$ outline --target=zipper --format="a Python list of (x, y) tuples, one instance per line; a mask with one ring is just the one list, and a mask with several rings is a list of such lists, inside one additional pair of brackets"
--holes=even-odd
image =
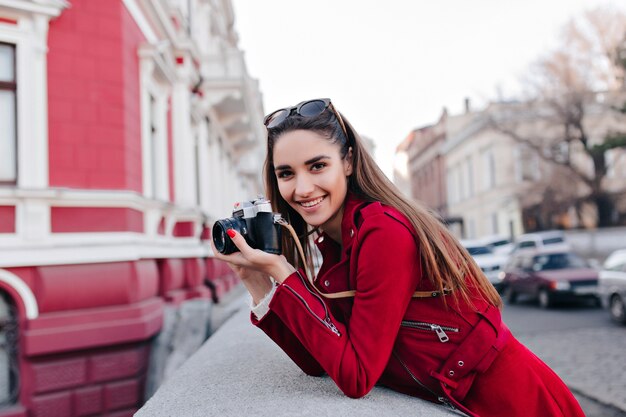
[(313, 312), (304, 298), (288, 285), (283, 284), (281, 285), (285, 287), (291, 291), (305, 306), (309, 312), (325, 326), (335, 334), (338, 336), (342, 335), (332, 321), (327, 307), (326, 305), (319, 295), (310, 290), (304, 281), (299, 271), (296, 271), (298, 275), (303, 282), (306, 289), (321, 302), (325, 312), (325, 316), (323, 320)]
[(440, 401), (441, 401), (441, 396), (432, 390), (423, 383), (415, 376), (404, 362), (395, 351), (392, 351), (393, 356), (394, 356), (406, 371), (413, 380), (421, 387), (426, 390), (430, 393), (436, 398)]
[(444, 343), (449, 341), (449, 337), (445, 331), (458, 333), (460, 329), (452, 327), (438, 325), (438, 324), (422, 322), (406, 321), (402, 321), (400, 326), (422, 330), (433, 331), (435, 332), (441, 342)]
[(419, 380), (411, 371), (395, 351), (392, 351), (392, 355), (396, 358), (412, 379), (421, 387), (427, 391), (436, 398), (440, 402), (454, 411), (456, 409), (449, 399), (441, 395), (436, 393)]

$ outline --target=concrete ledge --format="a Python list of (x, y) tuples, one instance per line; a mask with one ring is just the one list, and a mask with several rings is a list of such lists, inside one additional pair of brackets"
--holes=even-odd
[(263, 333), (250, 324), (248, 308), (242, 308), (217, 331), (175, 374), (162, 385), (156, 393), (134, 416), (140, 417), (183, 416), (259, 416), (342, 416), (379, 417), (385, 415), (397, 415), (433, 417), (463, 415), (435, 404), (378, 387), (364, 398), (356, 400), (344, 396), (329, 377), (308, 377)]

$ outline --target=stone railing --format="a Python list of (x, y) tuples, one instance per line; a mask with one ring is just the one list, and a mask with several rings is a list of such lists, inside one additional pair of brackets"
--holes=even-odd
[(415, 398), (403, 395), (381, 387), (376, 387), (364, 398), (356, 400), (344, 396), (329, 377), (307, 377), (267, 336), (250, 324), (248, 309), (242, 308), (217, 331), (176, 373), (163, 384), (152, 398), (136, 413), (135, 417), (196, 416), (252, 416), (258, 417), (269, 416), (368, 416), (377, 417), (390, 415), (436, 417), (462, 415), (444, 407)]

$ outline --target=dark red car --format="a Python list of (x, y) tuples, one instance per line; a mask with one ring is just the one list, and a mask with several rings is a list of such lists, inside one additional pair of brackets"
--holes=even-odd
[(514, 254), (502, 273), (502, 285), (504, 289), (504, 298), (510, 303), (514, 303), (520, 295), (525, 294), (537, 299), (541, 308), (550, 308), (555, 302), (591, 299), (598, 303), (598, 271), (590, 267), (586, 261), (574, 253), (570, 252), (537, 252), (532, 254)]

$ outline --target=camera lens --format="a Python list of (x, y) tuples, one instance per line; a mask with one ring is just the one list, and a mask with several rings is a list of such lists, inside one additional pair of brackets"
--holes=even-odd
[(229, 229), (233, 229), (241, 233), (238, 220), (232, 218), (225, 219), (216, 221), (212, 230), (212, 236), (215, 247), (221, 254), (229, 254), (239, 251), (225, 231)]

